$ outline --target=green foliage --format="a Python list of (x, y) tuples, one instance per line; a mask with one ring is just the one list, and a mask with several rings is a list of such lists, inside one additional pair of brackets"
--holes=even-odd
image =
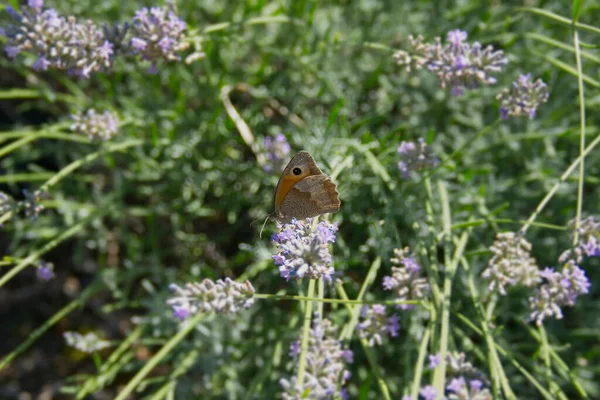
[[(582, 164), (575, 162), (599, 135), (598, 71), (600, 59), (596, 46), (600, 29), (592, 17), (599, 7), (592, 2), (543, 1), (538, 9), (515, 8), (504, 3), (385, 1), (179, 1), (177, 14), (187, 23), (190, 42), (201, 43), (205, 56), (197, 61), (159, 64), (157, 74), (146, 73), (147, 63), (133, 59), (118, 61), (111, 70), (82, 81), (57, 71), (34, 72), (29, 57), (17, 62), (1, 57), (0, 190), (22, 201), (21, 189), (43, 189), (49, 196), (37, 221), (0, 212), (0, 300), (1, 338), (0, 397), (53, 390), (79, 399), (93, 393), (110, 398), (136, 391), (135, 398), (265, 399), (280, 396), (280, 378), (292, 376), (293, 364), (286, 353), (305, 325), (305, 311), (313, 306), (339, 327), (345, 345), (355, 351), (348, 388), (352, 399), (400, 398), (429, 383), (444, 388), (444, 374), (424, 367), (426, 354), (460, 351), (489, 377), (494, 398), (600, 398), (597, 331), (600, 327), (597, 258), (583, 264), (593, 286), (561, 320), (547, 320), (543, 328), (527, 323), (529, 289), (517, 288), (500, 297), (489, 291), (481, 275), (492, 253), (488, 250), (497, 233), (525, 228), (539, 266), (557, 266), (560, 253), (573, 245), (565, 228), (573, 217), (598, 213), (599, 151), (588, 151)], [(332, 263), (342, 281), (316, 290), (321, 299), (310, 306), (301, 297), (309, 288), (307, 283), (284, 282), (270, 256), (276, 251), (268, 239), (276, 225), (269, 221), (261, 238), (259, 232), (264, 217), (273, 211), (273, 193), (280, 171), (265, 174), (259, 153), (265, 136), (284, 133), (294, 151), (308, 150), (337, 185), (342, 207), (329, 219), (339, 224)], [(391, 53), (406, 46), (408, 35), (423, 35), (428, 41), (453, 29), (467, 30), (470, 39), (502, 49), (511, 61), (497, 84), (453, 97), (427, 69), (408, 73), (396, 65)], [(411, 247), (432, 285), (432, 298), (401, 314), (401, 334), (372, 349), (354, 333), (360, 302), (383, 302), (394, 299), (380, 284), (390, 270), (393, 248)], [(253, 307), (232, 316), (199, 313), (181, 325), (167, 305), (170, 284), (225, 278), (251, 281), (258, 294)], [(495, 94), (528, 71), (547, 82), (551, 96), (533, 119), (500, 120)], [(132, 2), (50, 1), (62, 14), (103, 23), (127, 21), (141, 5)], [(119, 134), (109, 142), (97, 143), (69, 132), (69, 114), (91, 108), (119, 113)], [(397, 166), (399, 143), (424, 138), (441, 160), (440, 166), (403, 180)], [(62, 332), (94, 332), (114, 345), (91, 357), (65, 347)], [(41, 284), (34, 275), (41, 259), (53, 262), (56, 279)], [(237, 111), (249, 129), (250, 143), (230, 112)], [(537, 209), (547, 194), (550, 202)]]

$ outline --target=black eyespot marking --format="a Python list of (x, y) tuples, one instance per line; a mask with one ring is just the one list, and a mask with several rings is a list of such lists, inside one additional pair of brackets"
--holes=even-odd
[(297, 176), (301, 174), (302, 173), (301, 169), (296, 167), (297, 168), (294, 168), (292, 172), (293, 172), (293, 174)]

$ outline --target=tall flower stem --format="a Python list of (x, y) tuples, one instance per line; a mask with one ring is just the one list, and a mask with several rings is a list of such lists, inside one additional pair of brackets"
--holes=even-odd
[(585, 151), (568, 167), (555, 184), (545, 196), (538, 205), (532, 214), (528, 219), (523, 226), (520, 231), (523, 234), (525, 234), (527, 230), (540, 213), (558, 190), (561, 184), (566, 181), (566, 180), (580, 163), (600, 142), (600, 134), (585, 148)]
[(578, 184), (578, 190), (575, 228), (574, 231), (574, 244), (578, 243), (578, 230), (581, 219), (582, 206), (583, 200), (584, 165), (585, 139), (586, 130), (585, 125), (586, 118), (585, 111), (585, 103), (582, 66), (579, 39), (577, 28), (573, 32), (574, 38), (574, 42), (577, 70), (577, 77), (579, 97), (580, 121), (580, 158)]
[[(306, 360), (308, 345), (308, 339), (310, 332), (310, 327), (312, 319), (312, 315), (313, 301), (306, 301), (305, 303), (304, 320), (303, 325), (301, 346), (299, 359), (297, 379), (296, 382), (296, 388), (302, 388), (306, 366)], [(310, 279), (309, 282), (307, 297), (313, 297), (315, 289), (315, 279)]]

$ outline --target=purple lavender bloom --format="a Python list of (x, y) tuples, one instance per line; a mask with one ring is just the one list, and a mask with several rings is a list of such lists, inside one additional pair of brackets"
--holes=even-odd
[(424, 400), (435, 400), (435, 399), (437, 395), (437, 391), (432, 385), (428, 385), (422, 388), (421, 388), (419, 392), (420, 396), (422, 396)]
[(52, 263), (48, 263), (44, 261), (41, 261), (37, 271), (37, 274), (38, 278), (45, 281), (49, 281), (51, 279), (55, 277), (55, 275), (53, 271), (54, 267)]
[(31, 192), (26, 189), (21, 190), (25, 199), (21, 202), (21, 206), (23, 209), (26, 217), (30, 218), (30, 220), (34, 222), (37, 221), (39, 214), (44, 210), (44, 206), (39, 203), (42, 199), (47, 197), (47, 193), (39, 191)]
[(91, 141), (106, 141), (117, 135), (118, 131), (118, 126), (119, 120), (118, 116), (115, 112), (105, 111), (103, 113), (99, 113), (94, 109), (89, 109), (85, 112), (80, 112), (72, 115), (73, 123), (70, 128), (74, 132), (87, 136)]
[(32, 66), (35, 70), (42, 71), (49, 69), (59, 69), (81, 77), (89, 77), (90, 73), (103, 70), (111, 66), (113, 53), (111, 45), (107, 43), (103, 31), (90, 21), (81, 24), (72, 16), (67, 18), (60, 16), (54, 9), (43, 9), (43, 1), (30, 0), (20, 15), (11, 9), (7, 9), (14, 19), (14, 23), (6, 27), (3, 31), (7, 39), (5, 50), (8, 56), (13, 58), (22, 52), (29, 52), (37, 55), (37, 60)]
[(559, 262), (565, 263), (570, 259), (574, 260), (575, 263), (580, 264), (583, 262), (585, 257), (595, 257), (600, 255), (600, 223), (592, 215), (580, 221), (578, 225), (576, 219), (571, 220), (568, 225), (571, 239), (575, 240), (575, 236), (577, 236), (577, 241), (574, 246), (574, 249), (570, 249), (563, 252), (559, 258)]
[(226, 277), (225, 280), (220, 280), (214, 281), (209, 279), (205, 279), (201, 282), (187, 283), (184, 288), (174, 284), (169, 285), (176, 294), (166, 302), (172, 307), (175, 317), (181, 319), (186, 318), (191, 315), (201, 312), (215, 311), (217, 313), (235, 313), (244, 308), (249, 308), (254, 302), (254, 296), (255, 290), (250, 282), (238, 283)]
[(475, 391), (477, 391), (481, 390), (483, 386), (483, 382), (475, 379), (476, 380), (471, 380), (469, 383), (470, 387)]
[(487, 268), (482, 272), (482, 277), (490, 282), (488, 287), (490, 291), (496, 291), (502, 295), (506, 295), (506, 287), (518, 285), (522, 285), (526, 287), (533, 287), (538, 284), (540, 280), (539, 271), (535, 259), (530, 255), (531, 251), (531, 244), (520, 235), (513, 232), (507, 232), (498, 234), (490, 249), (494, 256), (489, 260)]
[(431, 167), (435, 167), (438, 165), (439, 161), (430, 148), (421, 137), (417, 143), (413, 142), (402, 141), (397, 151), (401, 158), (398, 164), (398, 167), (405, 179), (410, 179), (410, 172), (420, 170)]
[(459, 377), (451, 380), (449, 384), (447, 385), (446, 389), (451, 392), (460, 393), (463, 388), (466, 384), (465, 380), (463, 377)]
[(180, 307), (174, 306), (176, 307), (173, 307), (173, 317), (182, 321), (189, 317), (190, 315), (190, 311), (188, 308), (184, 307)]
[(281, 277), (287, 279), (302, 279), (306, 277), (313, 279), (322, 278), (330, 283), (335, 270), (330, 265), (332, 260), (328, 244), (335, 241), (336, 226), (321, 222), (313, 232), (312, 227), (312, 219), (308, 218), (304, 221), (298, 221), (294, 219), (288, 224), (279, 225), (281, 231), (270, 239), (278, 246), (278, 253), (272, 256), (279, 268)]
[(173, 61), (181, 59), (178, 53), (186, 49), (189, 45), (184, 40), (184, 32), (186, 28), (185, 22), (175, 14), (172, 9), (165, 7), (153, 7), (151, 8), (142, 8), (135, 13), (131, 27), (131, 32), (133, 36), (130, 42), (133, 52), (140, 55), (143, 59), (148, 60), (154, 63), (159, 60)]
[(282, 171), (291, 149), (286, 137), (282, 134), (278, 134), (273, 137), (271, 136), (265, 136), (263, 144), (263, 148), (266, 153), (267, 162), (263, 168), (266, 172), (277, 172)]
[(399, 323), (399, 318), (395, 314), (389, 317), (386, 314), (386, 307), (383, 305), (373, 305), (371, 308), (365, 305), (361, 308), (360, 317), (361, 319), (357, 326), (358, 333), (360, 338), (367, 339), (369, 346), (381, 345), (385, 336), (396, 337), (400, 328)]
[(407, 50), (400, 50), (393, 55), (394, 59), (409, 72), (413, 69), (419, 70), (425, 66), (438, 77), (442, 88), (450, 87), (454, 96), (462, 94), (462, 88), (471, 89), (486, 85), (492, 85), (496, 83), (495, 75), (502, 71), (508, 61), (503, 52), (494, 50), (492, 46), (483, 47), (479, 42), (470, 43), (466, 41), (467, 33), (460, 30), (452, 30), (447, 33), (447, 44), (443, 46), (441, 38), (436, 37), (433, 44), (426, 43), (421, 35), (416, 38), (409, 36)]
[(549, 95), (547, 85), (541, 79), (537, 79), (534, 83), (531, 78), (531, 74), (526, 74), (519, 77), (514, 83), (513, 81), (511, 90), (505, 89), (495, 97), (500, 101), (500, 110), (501, 118), (505, 120), (510, 116), (515, 117), (525, 115), (532, 119), (534, 118), (538, 107), (543, 103), (547, 102)]
[[(384, 277), (383, 284), (384, 290), (393, 290), (396, 294), (396, 300), (420, 300), (426, 297), (430, 290), (430, 286), (426, 278), (422, 276), (421, 268), (414, 258), (410, 254), (410, 250), (408, 247), (402, 250), (400, 249), (394, 249), (394, 257), (390, 260), (392, 264), (392, 275)], [(406, 310), (414, 308), (414, 305), (406, 304), (398, 304), (397, 308)]]
[(556, 319), (563, 319), (562, 307), (566, 306), (571, 307), (575, 305), (577, 297), (582, 294), (588, 294), (591, 284), (583, 269), (576, 265), (574, 260), (570, 259), (563, 267), (562, 271), (558, 272), (551, 268), (547, 268), (539, 275), (546, 280), (546, 283), (542, 284), (529, 299), (529, 304), (531, 312), (529, 319), (535, 321), (538, 326), (542, 325), (545, 318), (552, 317)]
[[(342, 344), (336, 337), (337, 328), (327, 319), (320, 319), (317, 315), (313, 320), (312, 327), (308, 341), (308, 346), (306, 356), (306, 365), (304, 382), (302, 387), (296, 387), (296, 375), (279, 380), (284, 392), (282, 396), (282, 400), (295, 400), (300, 398), (315, 399), (332, 399), (338, 386), (344, 384), (346, 380), (350, 378), (351, 374), (345, 370), (344, 361), (348, 357), (347, 350), (342, 350)], [(302, 338), (299, 338), (292, 347), (290, 354), (294, 360), (299, 355)]]
[(429, 355), (428, 357), (429, 361), (428, 368), (430, 369), (434, 369), (438, 366), (441, 361), (441, 357), (439, 354), (435, 354), (433, 355)]

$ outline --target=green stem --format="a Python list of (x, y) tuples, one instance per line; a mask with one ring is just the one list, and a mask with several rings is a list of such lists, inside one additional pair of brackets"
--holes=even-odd
[(140, 139), (134, 139), (121, 143), (111, 144), (96, 152), (89, 154), (83, 158), (72, 162), (62, 169), (39, 188), (40, 191), (46, 191), (75, 170), (107, 153), (125, 150), (130, 147), (141, 145), (144, 141)]
[(32, 135), (22, 137), (22, 138), (11, 143), (1, 148), (0, 149), (0, 157), (2, 157), (8, 154), (29, 143), (36, 139), (36, 136), (32, 134)]
[(585, 125), (586, 118), (585, 109), (584, 86), (582, 76), (583, 73), (581, 59), (579, 38), (577, 29), (574, 29), (574, 42), (577, 70), (577, 76), (579, 97), (580, 121), (580, 157), (581, 161), (579, 165), (578, 190), (576, 216), (574, 234), (574, 245), (576, 245), (578, 241), (578, 230), (581, 219), (582, 206), (583, 200), (584, 167), (585, 135), (586, 130)]
[(373, 304), (378, 304), (395, 305), (404, 304), (419, 305), (423, 302), (416, 300), (374, 300), (370, 301), (366, 300), (348, 300), (333, 298), (325, 298), (294, 295), (281, 295), (263, 294), (255, 293), (254, 296), (256, 298), (272, 300), (279, 300), (310, 301), (323, 303), (336, 304), (368, 305)]
[[(371, 370), (375, 376), (379, 387), (385, 400), (391, 400), (388, 387), (383, 377), (383, 374), (375, 358), (372, 350), (369, 346), (368, 342), (364, 337), (360, 341), (362, 347), (367, 357)], [(336, 290), (342, 299), (349, 300), (349, 299), (342, 285), (340, 284), (336, 284)], [(350, 314), (353, 315), (356, 307), (355, 307), (347, 303), (345, 305)], [(342, 334), (343, 337), (343, 331)]]
[(111, 207), (103, 207), (105, 208), (100, 208), (98, 212), (89, 216), (71, 227), (55, 238), (51, 240), (41, 248), (35, 251), (25, 258), (20, 261), (19, 263), (0, 278), (0, 288), (11, 279), (29, 265), (39, 259), (44, 254), (54, 248), (80, 231), (91, 221), (104, 213), (109, 211)]
[[(296, 390), (302, 390), (304, 381), (304, 377), (306, 366), (306, 360), (310, 327), (312, 318), (313, 301), (305, 301), (305, 308), (303, 325), (301, 346), (296, 385)], [(310, 278), (309, 283), (307, 297), (313, 297), (315, 289), (315, 280)]]
[(584, 152), (570, 165), (560, 177), (558, 182), (554, 185), (538, 205), (532, 214), (523, 226), (520, 231), (524, 234), (532, 223), (557, 191), (562, 183), (566, 180), (579, 164), (583, 158), (587, 156), (600, 142), (600, 135), (598, 135), (586, 148)]
[(191, 332), (203, 318), (205, 314), (198, 313), (182, 324), (181, 330), (170, 339), (136, 374), (119, 393), (115, 400), (125, 400), (141, 382), (163, 358)]

